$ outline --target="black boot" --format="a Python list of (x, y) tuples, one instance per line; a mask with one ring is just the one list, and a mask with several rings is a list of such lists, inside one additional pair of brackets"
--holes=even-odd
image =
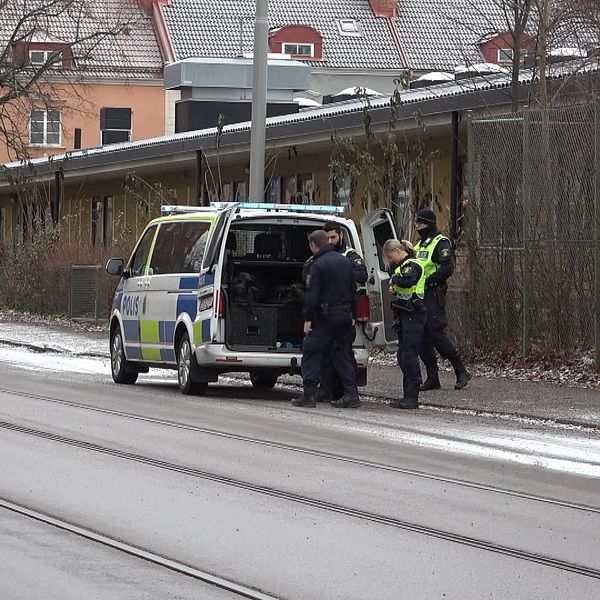
[(297, 398), (291, 399), (291, 405), (299, 407), (308, 407), (312, 408), (316, 407), (317, 388), (310, 386), (305, 386), (303, 395)]
[(331, 405), (337, 408), (357, 408), (361, 406), (361, 403), (358, 394), (349, 394), (345, 393), (342, 397), (336, 400), (331, 400)]
[(457, 374), (457, 379), (456, 383), (454, 387), (455, 390), (459, 390), (463, 388), (467, 385), (469, 381), (472, 377), (472, 374), (465, 370)]
[(316, 398), (316, 402), (330, 402), (333, 400), (333, 396), (329, 390), (329, 389), (321, 387), (319, 387), (317, 391)]
[(422, 383), (419, 389), (421, 392), (433, 390), (437, 390), (441, 389), (441, 385), (439, 380), (439, 376), (436, 372), (433, 376), (428, 376), (426, 380)]
[(412, 397), (404, 397), (398, 400), (394, 400), (389, 403), (389, 406), (393, 408), (406, 409), (416, 409), (419, 407), (418, 398)]
[(454, 389), (457, 390), (464, 388), (472, 377), (472, 376), (466, 369), (460, 357), (457, 356), (453, 359), (451, 359), (451, 363), (454, 370), (457, 379), (455, 384)]

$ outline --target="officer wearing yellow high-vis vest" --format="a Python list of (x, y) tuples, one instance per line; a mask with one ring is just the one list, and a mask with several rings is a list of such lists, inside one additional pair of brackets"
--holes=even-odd
[(455, 390), (465, 388), (472, 375), (466, 370), (456, 348), (445, 332), (448, 320), (445, 308), (447, 287), (447, 280), (454, 272), (452, 247), (449, 239), (439, 233), (437, 228), (435, 211), (425, 207), (416, 213), (416, 228), (420, 239), (415, 246), (417, 259), (422, 263), (425, 271), (425, 292), (424, 301), (427, 312), (427, 320), (419, 354), (426, 368), (427, 377), (420, 389), (424, 391), (440, 389), (436, 351), (450, 362), (456, 374)]
[(403, 398), (389, 402), (392, 407), (404, 409), (418, 409), (419, 388), (422, 382), (419, 361), (419, 350), (427, 318), (426, 310), (424, 306), (425, 286), (425, 271), (423, 265), (414, 258), (415, 252), (410, 242), (392, 239), (386, 241), (383, 247), (383, 257), (391, 271), (390, 290), (395, 296), (392, 308), (396, 319), (395, 324), (398, 334), (398, 348), (397, 359), (403, 374)]

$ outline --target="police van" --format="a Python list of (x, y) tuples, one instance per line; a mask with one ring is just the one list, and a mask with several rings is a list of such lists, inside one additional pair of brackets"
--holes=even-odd
[[(341, 207), (252, 203), (212, 203), (210, 207), (163, 206), (161, 217), (150, 222), (143, 232), (128, 262), (113, 257), (105, 266), (109, 274), (120, 276), (112, 307), (110, 322), (110, 345), (112, 378), (118, 384), (134, 384), (139, 374), (153, 367), (177, 369), (179, 386), (183, 394), (203, 394), (209, 382), (216, 382), (220, 373), (247, 372), (254, 387), (272, 388), (281, 374), (300, 374), (303, 335), (302, 294), (302, 268), (310, 253), (306, 236), (329, 220), (340, 222), (347, 245), (363, 253), (354, 221), (344, 218)], [(388, 295), (386, 274), (381, 259), (381, 247), (387, 238), (395, 236), (390, 211), (378, 211), (362, 221), (363, 234), (368, 248), (366, 260), (371, 275), (366, 289), (357, 291), (355, 355), (359, 370), (359, 385), (366, 385), (368, 343), (385, 344), (394, 333), (384, 322), (386, 310), (378, 309), (379, 323), (369, 321), (370, 304)]]

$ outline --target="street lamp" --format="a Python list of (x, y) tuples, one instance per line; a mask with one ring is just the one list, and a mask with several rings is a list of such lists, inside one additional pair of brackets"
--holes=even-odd
[(268, 0), (256, 0), (256, 16), (254, 30), (253, 77), (252, 99), (250, 166), (249, 199), (255, 202), (262, 202), (264, 198), (264, 164), (266, 132), (267, 71), (268, 37)]

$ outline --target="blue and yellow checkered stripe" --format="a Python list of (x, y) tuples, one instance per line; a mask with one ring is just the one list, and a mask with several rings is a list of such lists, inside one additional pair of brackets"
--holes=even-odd
[[(126, 352), (129, 359), (156, 362), (176, 362), (174, 347), (174, 339), (176, 320), (168, 321), (145, 319), (129, 319), (123, 321)], [(210, 340), (210, 318), (200, 321), (196, 321), (197, 311), (197, 297), (193, 294), (178, 294), (176, 305), (177, 317), (183, 313), (187, 313), (193, 321), (193, 330), (194, 344), (198, 345)], [(193, 290), (198, 288), (198, 277), (181, 277), (179, 289), (188, 289)]]

